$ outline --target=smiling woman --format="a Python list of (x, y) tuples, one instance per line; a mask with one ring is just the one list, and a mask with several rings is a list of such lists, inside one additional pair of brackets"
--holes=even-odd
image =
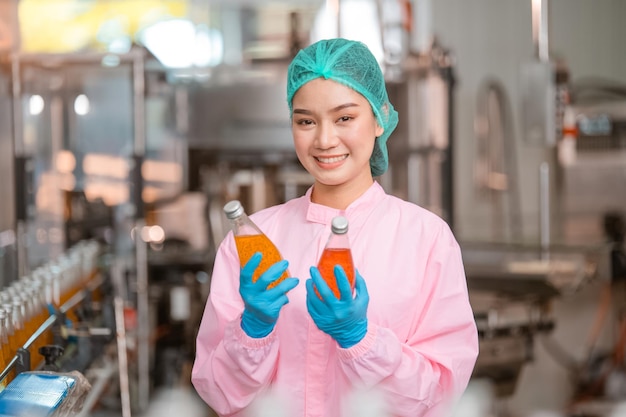
[[(448, 406), (465, 390), (478, 354), (477, 330), (468, 297), (460, 249), (447, 224), (439, 217), (418, 206), (387, 194), (374, 178), (388, 170), (387, 141), (399, 118), (388, 98), (382, 71), (371, 51), (361, 42), (339, 38), (319, 41), (298, 52), (287, 70), (287, 94), (294, 144), (299, 161), (315, 180), (305, 195), (251, 214), (251, 218), (277, 246), (285, 261), (272, 265), (253, 283), (259, 257), (240, 267), (232, 233), (226, 236), (216, 254), (208, 299), (198, 334), (192, 381), (198, 393), (219, 415), (240, 416), (260, 415), (257, 409), (269, 399), (282, 410), (271, 410), (272, 415), (341, 417), (364, 414), (354, 411), (355, 402), (362, 403), (378, 417), (432, 417), (446, 415)], [(335, 295), (316, 267), (331, 232), (331, 220), (340, 214), (347, 219), (355, 271), (354, 290), (341, 265), (333, 268), (339, 296)], [(272, 287), (287, 268), (293, 276)]]

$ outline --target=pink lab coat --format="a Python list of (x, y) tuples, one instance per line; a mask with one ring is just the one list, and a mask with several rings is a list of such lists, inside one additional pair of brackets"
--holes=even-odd
[(351, 417), (347, 400), (356, 398), (354, 392), (371, 393), (361, 397), (375, 401), (387, 417), (437, 417), (449, 414), (450, 406), (465, 390), (478, 354), (477, 329), (469, 301), (460, 248), (447, 224), (429, 211), (385, 193), (376, 181), (363, 195), (346, 209), (354, 263), (366, 282), (370, 298), (368, 310), (368, 332), (362, 341), (347, 349), (340, 348), (333, 339), (317, 328), (307, 312), (305, 280), (310, 277), (309, 267), (317, 263), (330, 233), (330, 221), (340, 211), (310, 202), (310, 188), (304, 196), (253, 214), (251, 218), (275, 243), (289, 264), (290, 275), (301, 279), (299, 285), (289, 293), (289, 303), (282, 309), (274, 331), (264, 338), (252, 339), (240, 329), (240, 317), (244, 307), (238, 289), (240, 267), (232, 234), (228, 235), (219, 247), (213, 269), (210, 293), (198, 333), (196, 357), (192, 372), (192, 382), (199, 395), (221, 416), (253, 416), (260, 413), (255, 406), (264, 398), (279, 399), (271, 406), (281, 408), (271, 415), (295, 417)]

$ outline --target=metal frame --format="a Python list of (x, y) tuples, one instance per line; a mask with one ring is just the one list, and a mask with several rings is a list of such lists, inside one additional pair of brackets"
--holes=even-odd
[[(141, 175), (141, 165), (146, 149), (145, 108), (145, 67), (146, 53), (144, 49), (136, 48), (125, 54), (91, 53), (49, 54), (10, 53), (13, 105), (13, 152), (16, 159), (26, 159), (24, 147), (23, 126), (23, 117), (21, 105), (22, 91), (21, 69), (23, 64), (39, 64), (43, 67), (54, 68), (66, 64), (99, 64), (103, 58), (113, 55), (119, 59), (120, 64), (130, 64), (132, 68), (134, 134), (133, 135), (133, 157), (135, 164), (132, 181), (134, 186), (132, 197), (135, 208), (134, 227), (139, 237), (140, 231), (145, 225), (142, 196), (143, 183)], [(135, 273), (137, 293), (138, 335), (138, 406), (140, 410), (147, 409), (149, 398), (149, 370), (150, 366), (148, 282), (147, 245), (142, 239), (135, 238)], [(16, 238), (18, 254), (18, 271), (21, 276), (28, 272), (28, 267), (25, 236), (27, 218), (23, 199), (16, 198), (17, 217), (16, 230)], [(24, 184), (18, 183), (23, 175), (16, 175), (16, 193)], [(24, 165), (16, 167), (16, 172), (24, 169)]]

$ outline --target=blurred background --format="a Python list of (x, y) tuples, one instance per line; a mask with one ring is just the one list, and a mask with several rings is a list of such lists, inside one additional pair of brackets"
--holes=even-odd
[[(450, 224), (462, 247), (473, 309), (480, 335), (481, 350), (468, 395), (481, 397), (480, 407), (466, 407), (459, 415), (523, 416), (547, 413), (557, 416), (616, 416), (626, 396), (624, 297), (626, 186), (626, 2), (619, 0), (292, 0), (1, 0), (0, 5), (0, 179), (0, 287), (7, 323), (0, 331), (10, 336), (25, 328), (2, 359), (3, 387), (25, 382), (17, 376), (46, 368), (63, 375), (79, 372), (86, 387), (69, 395), (82, 415), (155, 415), (166, 404), (187, 404), (189, 415), (212, 415), (189, 384), (197, 328), (209, 290), (213, 255), (229, 228), (221, 208), (227, 200), (240, 199), (249, 213), (303, 194), (312, 182), (293, 152), (285, 88), (287, 64), (299, 49), (319, 39), (341, 36), (366, 42), (379, 61), (401, 122), (389, 140), (390, 170), (377, 179), (388, 192), (436, 212)], [(21, 302), (21, 320), (10, 305)]]

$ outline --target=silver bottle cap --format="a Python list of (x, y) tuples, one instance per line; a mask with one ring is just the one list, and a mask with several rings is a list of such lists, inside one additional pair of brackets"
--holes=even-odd
[(345, 234), (348, 230), (348, 221), (346, 217), (342, 216), (337, 216), (332, 219), (331, 225), (331, 229), (333, 233), (338, 234)]
[(241, 216), (244, 212), (243, 206), (242, 205), (240, 201), (237, 200), (233, 200), (227, 203), (226, 203), (223, 209), (225, 214), (228, 219), (234, 219)]

